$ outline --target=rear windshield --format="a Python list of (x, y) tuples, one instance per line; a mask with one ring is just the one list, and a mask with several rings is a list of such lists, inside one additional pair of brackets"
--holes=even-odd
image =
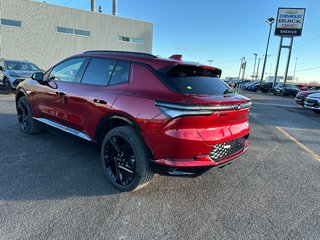
[(209, 69), (201, 67), (195, 66), (179, 65), (174, 67), (167, 72), (167, 76), (169, 76), (171, 81), (182, 93), (186, 94), (209, 95), (221, 95), (227, 93), (230, 88), (226, 83), (219, 78), (220, 74), (221, 74), (221, 70)]

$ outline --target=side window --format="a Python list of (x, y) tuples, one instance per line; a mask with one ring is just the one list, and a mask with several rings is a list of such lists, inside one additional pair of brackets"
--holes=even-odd
[(76, 77), (78, 72), (85, 60), (85, 58), (73, 58), (75, 59), (68, 60), (54, 67), (51, 72), (49, 78), (49, 80), (55, 80), (67, 82), (74, 82), (76, 81)]
[(109, 85), (114, 85), (128, 82), (129, 80), (130, 65), (128, 62), (120, 61), (117, 64), (115, 69), (112, 75)]
[(81, 83), (98, 85), (102, 86), (106, 86), (107, 85), (114, 68), (117, 61), (113, 60), (100, 58), (92, 58), (83, 76)]

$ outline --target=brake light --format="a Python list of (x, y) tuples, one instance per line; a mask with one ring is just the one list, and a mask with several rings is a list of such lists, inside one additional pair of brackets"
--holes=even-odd
[(251, 108), (252, 103), (251, 102), (247, 102), (242, 104), (220, 105), (196, 105), (182, 104), (174, 103), (159, 101), (155, 101), (155, 105), (159, 108), (159, 110), (167, 116), (171, 118), (175, 118), (185, 116), (201, 115), (208, 116), (212, 114), (217, 111), (239, 110), (242, 109)]

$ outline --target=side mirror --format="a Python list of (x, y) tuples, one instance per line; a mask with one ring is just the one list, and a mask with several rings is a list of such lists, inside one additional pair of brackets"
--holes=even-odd
[(34, 72), (31, 77), (33, 80), (39, 81), (43, 81), (44, 77), (44, 76), (43, 72)]
[(4, 71), (2, 66), (0, 66), (0, 71)]

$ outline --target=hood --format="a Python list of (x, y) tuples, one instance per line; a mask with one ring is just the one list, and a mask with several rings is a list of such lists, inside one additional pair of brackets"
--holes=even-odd
[(32, 76), (31, 75), (36, 71), (31, 71), (15, 70), (8, 70), (5, 72), (9, 75), (16, 77), (28, 78)]
[(320, 98), (320, 92), (318, 93), (314, 93), (309, 95), (308, 98)]

